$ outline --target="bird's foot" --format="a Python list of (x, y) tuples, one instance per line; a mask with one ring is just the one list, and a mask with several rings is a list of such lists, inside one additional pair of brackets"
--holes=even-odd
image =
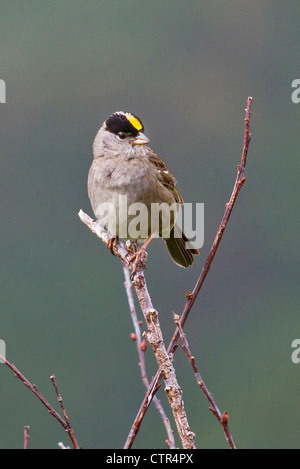
[(115, 248), (118, 243), (118, 236), (113, 236), (108, 240), (107, 244), (107, 248), (110, 250), (111, 254), (116, 255), (114, 251)]
[(144, 246), (140, 247), (142, 248), (137, 249), (137, 243), (135, 247), (135, 252), (130, 255), (128, 259), (131, 266), (131, 275), (130, 277), (132, 281), (137, 272), (140, 268), (144, 269), (146, 266), (147, 257), (148, 255)]

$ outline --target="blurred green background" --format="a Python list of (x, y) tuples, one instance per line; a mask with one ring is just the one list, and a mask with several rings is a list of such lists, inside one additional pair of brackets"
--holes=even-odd
[[(203, 377), (221, 410), (229, 412), (231, 432), (238, 448), (299, 448), (299, 365), (291, 363), (292, 341), (300, 336), (299, 313), (299, 136), (300, 106), (291, 102), (291, 82), (299, 77), (299, 25), (300, 3), (295, 0), (229, 0), (163, 0), (92, 0), (36, 1), (0, 0), (0, 76), (7, 84), (7, 104), (0, 104), (1, 164), (0, 168), (1, 264), (0, 303), (0, 338), (6, 341), (8, 359), (16, 364), (59, 411), (49, 376), (54, 372), (78, 440), (83, 448), (122, 448), (145, 391), (141, 382), (135, 344), (129, 339), (133, 328), (128, 310), (121, 265), (77, 218), (79, 208), (92, 215), (86, 191), (87, 173), (92, 160), (91, 142), (104, 119), (115, 110), (130, 110), (142, 119), (152, 148), (161, 155), (178, 180), (178, 186), (186, 202), (205, 202), (205, 244), (193, 268), (185, 271), (172, 263), (163, 242), (155, 240), (149, 248), (147, 280), (153, 303), (159, 311), (166, 342), (174, 331), (173, 312), (180, 314), (185, 302), (185, 291), (192, 290), (207, 255), (231, 193), (242, 148), (246, 99), (253, 95), (252, 136), (246, 173), (247, 180), (239, 197), (211, 271), (186, 326), (187, 337)], [(56, 448), (59, 441), (69, 444), (66, 433), (4, 365), (0, 365), (0, 448), (22, 448), (24, 425), (30, 425), (30, 448)], [(177, 349), (175, 363), (191, 428), (196, 434), (198, 448), (228, 448), (221, 427), (211, 413), (182, 351)], [(149, 409), (134, 448), (165, 448), (166, 433), (155, 409)], [(149, 377), (157, 371), (150, 349), (146, 354)], [(162, 387), (158, 394), (172, 420)]]

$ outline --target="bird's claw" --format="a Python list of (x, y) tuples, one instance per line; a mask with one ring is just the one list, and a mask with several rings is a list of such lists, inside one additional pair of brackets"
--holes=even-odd
[(146, 251), (142, 246), (141, 248), (136, 250), (134, 253), (129, 256), (129, 263), (131, 266), (131, 275), (130, 277), (132, 281), (134, 278), (139, 268), (145, 268), (146, 266), (147, 257), (148, 255)]
[(118, 242), (118, 238), (117, 236), (113, 236), (110, 238), (109, 239), (107, 243), (107, 248), (110, 250), (111, 254), (115, 255), (114, 249), (116, 248)]

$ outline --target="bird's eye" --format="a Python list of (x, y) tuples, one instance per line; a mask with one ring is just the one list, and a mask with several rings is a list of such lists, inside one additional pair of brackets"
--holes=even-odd
[(119, 132), (118, 134), (119, 138), (123, 140), (124, 139), (126, 138), (126, 133), (122, 132)]

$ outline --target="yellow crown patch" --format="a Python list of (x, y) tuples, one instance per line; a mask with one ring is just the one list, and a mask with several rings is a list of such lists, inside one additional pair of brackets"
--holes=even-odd
[(127, 120), (131, 123), (133, 127), (139, 131), (143, 128), (143, 127), (141, 123), (136, 117), (131, 114), (126, 114), (126, 116)]

